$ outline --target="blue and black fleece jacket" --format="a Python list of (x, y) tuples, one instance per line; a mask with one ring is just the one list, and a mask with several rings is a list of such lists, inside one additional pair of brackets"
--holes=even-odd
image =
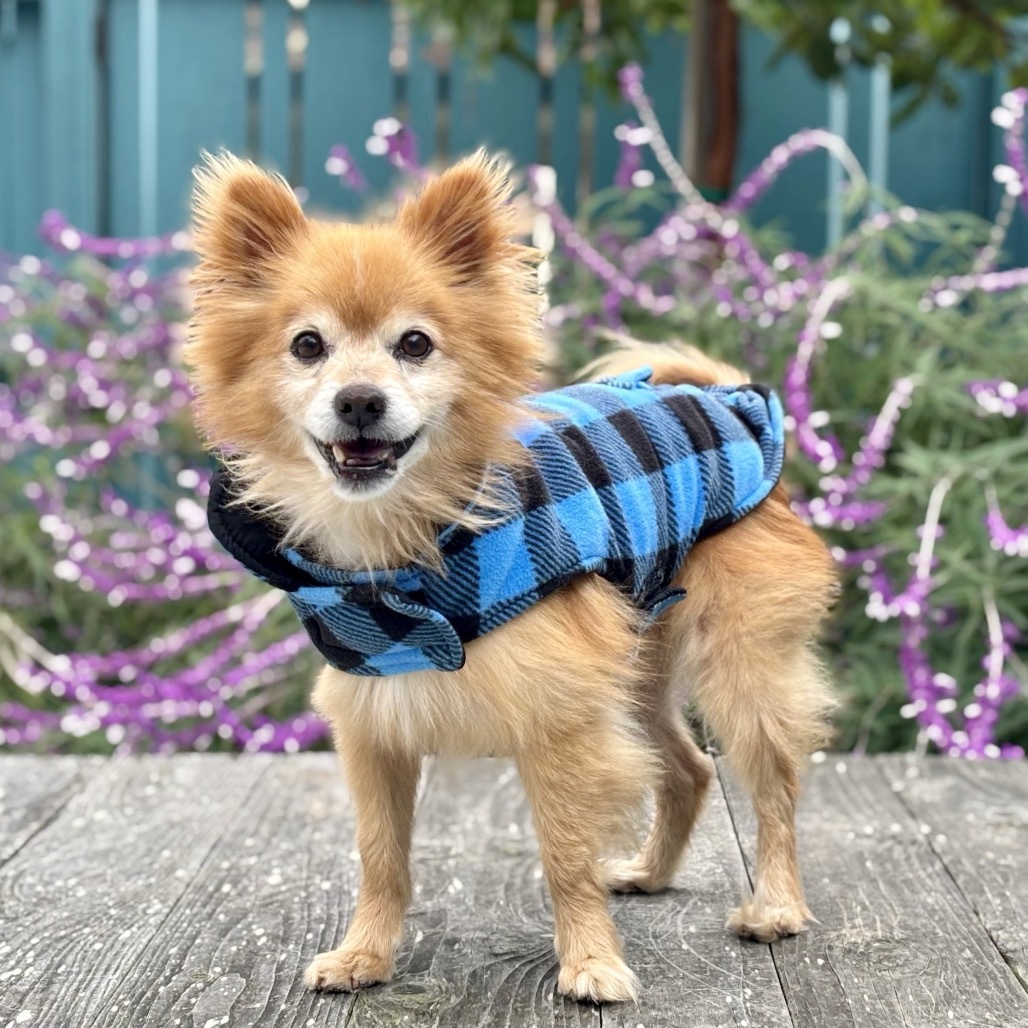
[(285, 591), (312, 641), (332, 666), (355, 675), (386, 676), (431, 669), (453, 671), (465, 664), (465, 644), (502, 625), (577, 576), (595, 572), (617, 585), (641, 610), (654, 617), (685, 595), (671, 585), (692, 545), (739, 520), (770, 494), (781, 473), (784, 454), (783, 410), (775, 393), (758, 385), (700, 387), (652, 385), (648, 367), (629, 374), (534, 395), (524, 401), (528, 416), (515, 432), (531, 458), (519, 469), (496, 469), (500, 501), (479, 512), (493, 523), (477, 532), (456, 525), (442, 526), (437, 539), (444, 563), (440, 569), (413, 566), (376, 571), (348, 571), (318, 564), (295, 549), (283, 548), (276, 525), (233, 501), (233, 482), (223, 468), (212, 479), (208, 513), (211, 530), (229, 552), (266, 583)]

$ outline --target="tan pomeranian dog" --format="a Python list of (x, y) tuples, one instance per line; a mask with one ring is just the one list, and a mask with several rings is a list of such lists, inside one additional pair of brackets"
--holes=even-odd
[[(804, 757), (824, 741), (831, 700), (813, 642), (837, 586), (833, 561), (815, 534), (794, 515), (779, 483), (752, 512), (697, 542), (672, 574), (678, 602), (646, 622), (626, 592), (599, 573), (573, 574), (535, 603), (487, 632), (461, 636), (459, 660), (401, 673), (359, 672), (305, 619), (313, 639), (331, 660), (316, 684), (314, 704), (331, 725), (356, 808), (363, 876), (357, 911), (338, 949), (316, 956), (305, 978), (314, 989), (349, 991), (390, 979), (412, 890), (408, 863), (416, 787), (424, 755), (509, 756), (515, 760), (530, 800), (553, 907), (560, 991), (581, 1001), (621, 1001), (638, 995), (608, 908), (607, 890), (653, 892), (669, 885), (700, 810), (714, 770), (683, 721), (682, 702), (691, 701), (752, 795), (759, 829), (754, 888), (727, 923), (739, 935), (766, 941), (804, 930), (809, 918), (797, 866), (794, 815)], [(196, 418), (209, 442), (227, 454), (230, 508), (248, 511), (249, 527), (219, 535), (236, 554), (253, 554), (252, 534), (269, 525), (265, 579), (286, 589), (296, 568), (328, 567), (329, 582), (372, 582), (380, 569), (420, 569), (438, 576), (449, 531), (472, 541), (489, 523), (490, 484), (499, 469), (518, 469), (527, 459), (514, 429), (525, 417), (523, 398), (536, 387), (540, 350), (540, 306), (532, 251), (511, 241), (514, 213), (505, 174), (481, 155), (462, 161), (406, 201), (391, 224), (363, 225), (309, 221), (284, 181), (227, 154), (200, 168), (195, 203), (196, 311), (186, 355), (197, 393)], [(743, 373), (690, 350), (648, 346), (618, 352), (603, 369), (618, 375), (649, 364), (652, 386), (746, 383)], [(647, 795), (655, 797), (652, 827), (632, 859), (605, 859), (607, 843), (643, 812)], [(426, 608), (385, 590), (393, 612), (424, 628)]]

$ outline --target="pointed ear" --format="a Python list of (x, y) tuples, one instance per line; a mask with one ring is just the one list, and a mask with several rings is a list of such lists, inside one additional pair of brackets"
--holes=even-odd
[(481, 151), (460, 162), (426, 185), (420, 193), (403, 204), (397, 216), (397, 226), (455, 272), (459, 282), (473, 281), (488, 266), (511, 256), (514, 247), (508, 242), (515, 229), (515, 209), (510, 202), (511, 190), (505, 169)]
[(265, 172), (252, 163), (224, 152), (216, 156), (205, 154), (203, 164), (196, 168), (193, 202), (194, 246), (201, 258), (201, 267), (215, 274), (222, 280), (228, 279), (253, 284), (260, 281), (276, 257), (290, 250), (307, 233), (307, 222), (291, 188), (282, 177)]

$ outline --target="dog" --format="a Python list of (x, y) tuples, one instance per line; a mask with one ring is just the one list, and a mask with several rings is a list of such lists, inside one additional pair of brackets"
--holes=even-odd
[[(224, 453), (217, 535), (271, 584), (286, 588), (328, 664), (317, 679), (313, 704), (330, 724), (355, 805), (362, 880), (358, 906), (339, 948), (316, 956), (305, 976), (312, 989), (350, 991), (391, 979), (411, 891), (409, 856), (416, 787), (424, 754), (513, 757), (531, 805), (553, 908), (559, 991), (580, 1001), (609, 1002), (637, 999), (638, 988), (608, 910), (608, 890), (656, 892), (671, 883), (715, 770), (682, 716), (689, 700), (752, 795), (758, 827), (754, 888), (727, 920), (734, 933), (766, 942), (804, 930), (810, 919), (798, 872), (794, 818), (804, 757), (826, 741), (833, 699), (814, 642), (836, 590), (835, 564), (817, 535), (794, 514), (780, 480), (754, 508), (700, 535), (665, 574), (665, 589), (644, 614), (605, 564), (566, 571), (511, 617), (469, 633), (433, 611), (428, 593), (394, 588), (398, 574), (453, 587), (445, 566), (455, 533), (465, 548), (504, 524), (511, 483), (523, 483), (530, 460), (522, 428), (532, 402), (537, 434), (560, 433), (562, 407), (545, 411), (547, 393), (528, 402), (540, 374), (541, 314), (536, 252), (513, 241), (512, 191), (503, 170), (480, 152), (428, 182), (385, 224), (330, 223), (307, 219), (285, 181), (228, 154), (208, 158), (198, 170), (194, 204), (195, 312), (185, 352), (196, 394), (195, 417), (208, 442)], [(584, 396), (640, 398), (633, 390), (697, 397), (747, 388), (745, 374), (689, 348), (650, 344), (620, 348), (598, 367), (607, 383)], [(632, 859), (610, 858), (606, 843), (636, 825), (653, 797), (652, 825)], [(392, 634), (391, 617), (424, 642), (382, 651), (375, 642), (342, 644), (332, 633)], [(326, 596), (350, 602), (341, 621), (316, 607)]]

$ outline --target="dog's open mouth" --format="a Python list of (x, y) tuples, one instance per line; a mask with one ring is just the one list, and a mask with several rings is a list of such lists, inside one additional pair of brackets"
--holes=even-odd
[(315, 439), (317, 447), (338, 479), (349, 484), (367, 481), (395, 471), (398, 461), (412, 448), (420, 433), (416, 433), (402, 440), (390, 441), (363, 437), (330, 443)]

